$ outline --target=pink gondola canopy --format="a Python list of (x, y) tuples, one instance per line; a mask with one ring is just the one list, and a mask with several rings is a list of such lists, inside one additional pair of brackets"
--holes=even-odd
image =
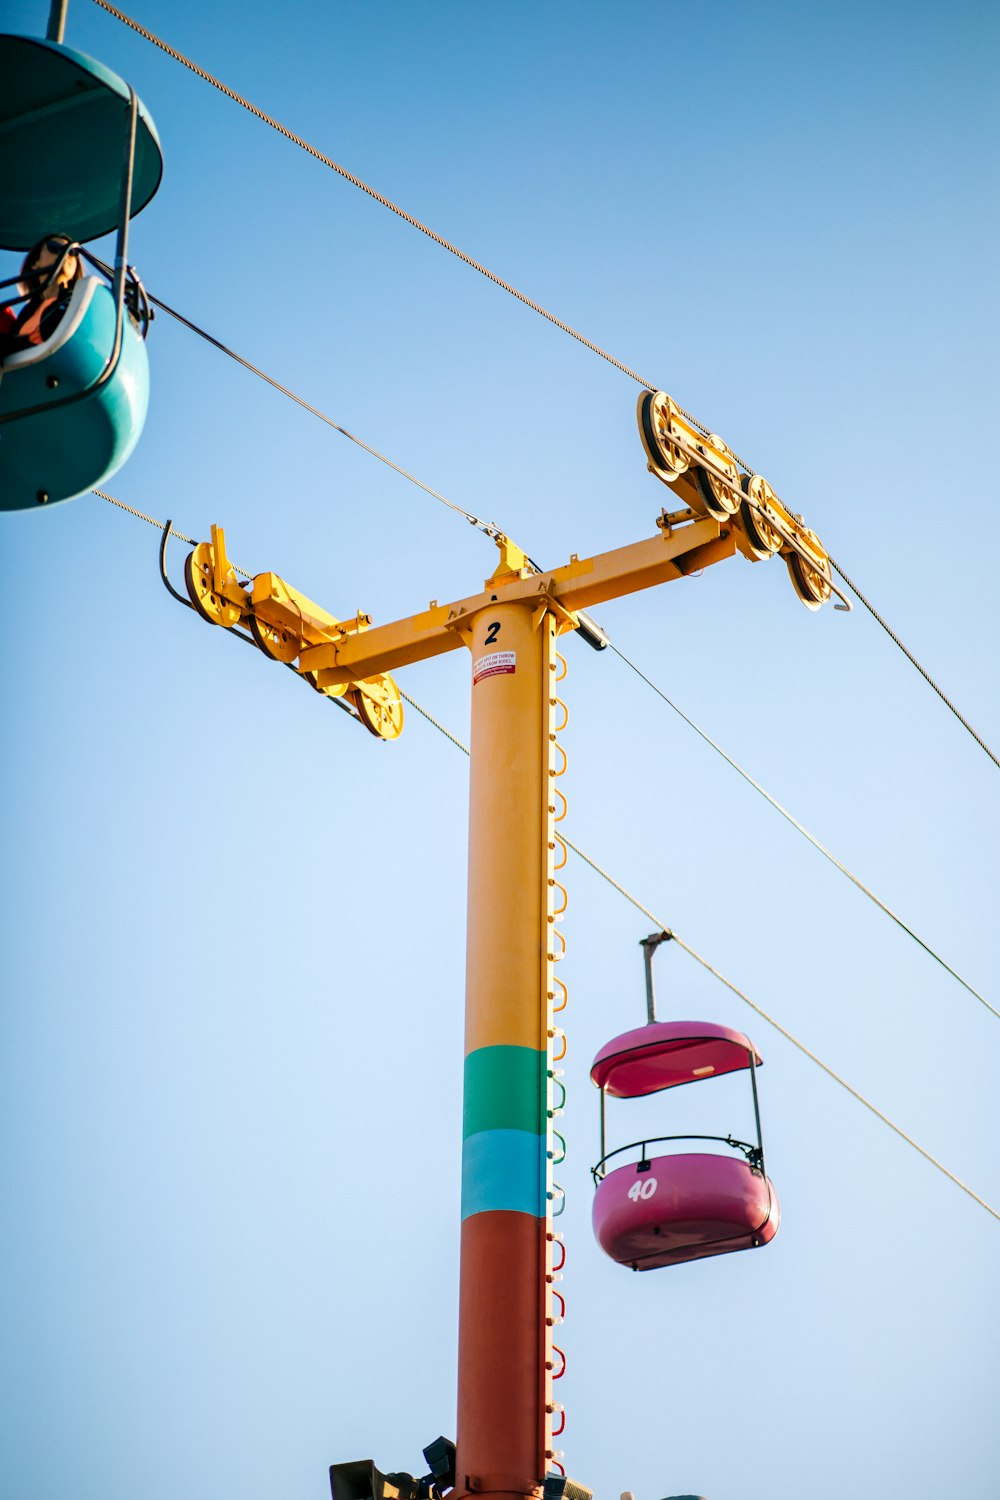
[(591, 1068), (592, 1081), (612, 1096), (623, 1098), (637, 1097), (750, 1067), (752, 1053), (754, 1065), (760, 1066), (763, 1060), (747, 1036), (735, 1030), (718, 1024), (696, 1021), (651, 1022), (618, 1036), (601, 1048)]

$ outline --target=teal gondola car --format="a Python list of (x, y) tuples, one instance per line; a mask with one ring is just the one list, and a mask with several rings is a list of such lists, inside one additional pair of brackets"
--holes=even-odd
[[(74, 497), (103, 482), (123, 464), (139, 439), (148, 406), (149, 372), (144, 340), (150, 312), (143, 290), (127, 264), (128, 221), (155, 195), (162, 173), (162, 154), (153, 121), (129, 85), (100, 63), (55, 41), (0, 35), (0, 74), (5, 81), (0, 103), (0, 248), (26, 250), (49, 234), (67, 236), (88, 271), (75, 285), (63, 315), (44, 341), (8, 354), (0, 367), (0, 510), (19, 510)], [(117, 228), (114, 272), (79, 245)], [(21, 287), (6, 305), (24, 300)]]

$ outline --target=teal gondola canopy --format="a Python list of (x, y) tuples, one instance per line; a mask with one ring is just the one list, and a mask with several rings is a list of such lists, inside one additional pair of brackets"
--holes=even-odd
[[(47, 234), (63, 233), (73, 240), (86, 242), (117, 228), (120, 214), (123, 128), (123, 113), (129, 99), (129, 86), (117, 75), (92, 58), (55, 42), (14, 35), (0, 36), (0, 248), (26, 250)], [(138, 109), (131, 214), (138, 213), (154, 196), (162, 176), (162, 152), (153, 120), (141, 102)]]

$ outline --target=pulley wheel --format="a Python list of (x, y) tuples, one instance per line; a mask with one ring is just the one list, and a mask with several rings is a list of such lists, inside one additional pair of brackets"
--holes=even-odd
[(185, 582), (189, 596), (195, 608), (207, 622), (228, 628), (238, 624), (242, 616), (242, 609), (215, 592), (211, 543), (200, 543), (187, 557), (184, 568)]
[(738, 471), (731, 457), (729, 448), (717, 434), (709, 434), (706, 441), (725, 456), (728, 465), (732, 463), (732, 484), (726, 485), (714, 470), (702, 465), (694, 466), (694, 476), (702, 499), (710, 518), (723, 523), (736, 513), (740, 506)]
[(739, 516), (742, 529), (755, 555), (761, 560), (767, 559), (781, 549), (782, 539), (778, 531), (769, 521), (768, 514), (774, 493), (767, 481), (758, 475), (743, 476), (742, 487), (746, 498), (740, 502)]
[(398, 687), (387, 673), (379, 676), (353, 688), (347, 696), (356, 709), (362, 722), (370, 732), (381, 739), (392, 740), (398, 737), (403, 728), (403, 706)]
[(642, 441), (651, 464), (657, 473), (668, 480), (679, 478), (689, 467), (689, 459), (668, 437), (666, 429), (676, 408), (670, 397), (662, 392), (643, 392), (638, 399), (637, 414)]
[(297, 634), (281, 627), (277, 627), (259, 620), (256, 615), (250, 615), (249, 620), (250, 631), (258, 647), (271, 659), (285, 663), (293, 662), (300, 649), (301, 641)]
[(800, 534), (810, 545), (810, 553), (815, 549), (816, 565), (810, 563), (796, 552), (790, 551), (786, 553), (785, 560), (794, 589), (801, 601), (811, 610), (817, 610), (830, 598), (832, 591), (832, 571), (830, 562), (815, 532), (804, 528)]

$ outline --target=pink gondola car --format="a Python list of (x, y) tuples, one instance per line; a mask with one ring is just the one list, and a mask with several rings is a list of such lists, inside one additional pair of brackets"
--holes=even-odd
[[(756, 1068), (763, 1062), (750, 1040), (741, 1033), (715, 1023), (653, 1022), (615, 1038), (600, 1050), (590, 1073), (601, 1094), (601, 1158), (593, 1170), (596, 1188), (592, 1219), (599, 1244), (613, 1260), (640, 1271), (767, 1244), (776, 1234), (781, 1216), (776, 1191), (765, 1171), (756, 1085)], [(647, 1139), (607, 1152), (605, 1141), (605, 1097), (635, 1098), (739, 1070), (750, 1071), (757, 1131), (756, 1145), (720, 1136), (666, 1136)], [(697, 1152), (652, 1156), (649, 1148), (664, 1141), (701, 1140), (720, 1142), (735, 1151), (733, 1156)], [(629, 1151), (638, 1158), (608, 1166)]]

